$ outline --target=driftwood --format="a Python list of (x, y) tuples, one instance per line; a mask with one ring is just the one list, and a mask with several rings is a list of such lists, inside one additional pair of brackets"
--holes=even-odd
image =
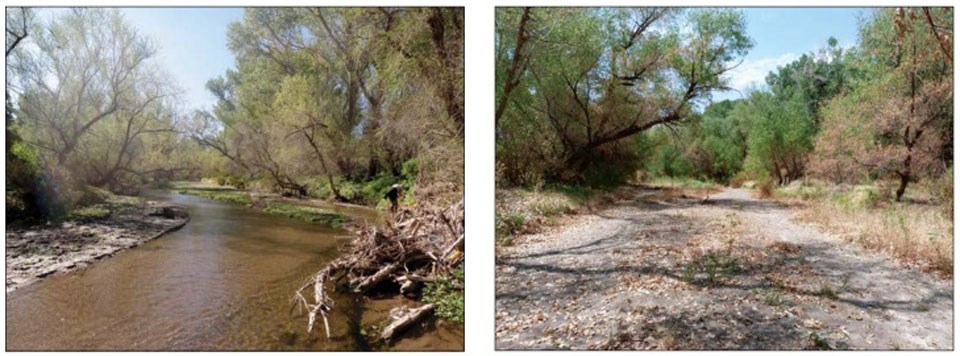
[(427, 304), (418, 308), (410, 309), (404, 314), (400, 315), (381, 331), (380, 340), (383, 341), (388, 342), (401, 333), (411, 327), (421, 322), (426, 318), (433, 314), (436, 308), (436, 304)]
[(372, 287), (377, 285), (388, 277), (398, 269), (400, 268), (401, 264), (400, 262), (395, 262), (391, 264), (384, 267), (372, 275), (368, 277), (363, 279), (361, 282), (356, 284), (356, 290), (362, 293), (369, 291)]
[[(335, 304), (328, 294), (328, 288), (335, 288), (340, 285), (346, 285), (358, 293), (396, 293), (411, 294), (425, 282), (433, 281), (437, 274), (447, 273), (462, 263), (464, 243), (464, 201), (460, 200), (443, 208), (424, 203), (412, 209), (404, 208), (387, 219), (382, 227), (368, 226), (357, 229), (356, 235), (341, 256), (306, 281), (296, 293), (294, 297), (295, 302), (306, 311), (308, 318), (308, 333), (312, 331), (318, 317), (323, 320), (327, 337), (330, 337), (328, 317)], [(380, 288), (387, 281), (395, 281), (394, 289)], [(427, 202), (426, 197), (418, 196), (418, 201)], [(398, 324), (394, 329), (401, 330), (404, 326)], [(429, 308), (432, 315), (434, 306)]]

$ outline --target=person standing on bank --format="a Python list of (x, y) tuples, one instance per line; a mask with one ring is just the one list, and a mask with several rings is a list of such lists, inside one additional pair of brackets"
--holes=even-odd
[(398, 207), (398, 200), (402, 194), (403, 186), (400, 184), (393, 184), (389, 189), (385, 195), (385, 199), (389, 200), (391, 205), (390, 210), (393, 214), (397, 211)]

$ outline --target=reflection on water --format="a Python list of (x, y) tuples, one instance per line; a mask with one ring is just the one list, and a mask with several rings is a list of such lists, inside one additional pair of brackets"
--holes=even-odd
[[(367, 348), (363, 341), (354, 337), (356, 320), (383, 317), (390, 308), (403, 302), (399, 299), (369, 301), (361, 305), (345, 294), (337, 296), (337, 308), (331, 319), (332, 340), (305, 333), (306, 319), (292, 308), (291, 295), (306, 278), (336, 256), (338, 250), (349, 238), (344, 231), (271, 216), (253, 210), (186, 195), (163, 193), (159, 197), (189, 207), (192, 220), (179, 230), (80, 270), (51, 278), (8, 294), (6, 304), (6, 346), (8, 350), (68, 350), (72, 349), (141, 350), (305, 350), (354, 350)], [(463, 349), (463, 327), (442, 323), (395, 345), (396, 349)], [(374, 215), (355, 211), (340, 211), (360, 220), (371, 219)]]

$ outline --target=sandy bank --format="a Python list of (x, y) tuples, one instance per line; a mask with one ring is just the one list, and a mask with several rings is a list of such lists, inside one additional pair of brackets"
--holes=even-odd
[(181, 227), (189, 221), (187, 210), (183, 207), (165, 203), (151, 202), (147, 201), (139, 204), (132, 208), (119, 211), (101, 219), (94, 219), (82, 221), (71, 221), (27, 227), (8, 227), (6, 234), (6, 293), (53, 275), (75, 270), (88, 265), (95, 261), (114, 254), (122, 250), (136, 246)]

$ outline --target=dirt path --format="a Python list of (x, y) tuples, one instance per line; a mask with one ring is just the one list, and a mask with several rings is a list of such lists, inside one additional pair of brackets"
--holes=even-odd
[(638, 191), (635, 197), (595, 214), (573, 217), (562, 231), (521, 237), (514, 246), (502, 249), (497, 260), (496, 323), (497, 349), (809, 349), (826, 348), (853, 349), (952, 349), (953, 284), (900, 266), (881, 255), (848, 244), (814, 229), (791, 222), (789, 208), (752, 198), (748, 190), (728, 189), (702, 203), (697, 199), (659, 200), (648, 191)]

